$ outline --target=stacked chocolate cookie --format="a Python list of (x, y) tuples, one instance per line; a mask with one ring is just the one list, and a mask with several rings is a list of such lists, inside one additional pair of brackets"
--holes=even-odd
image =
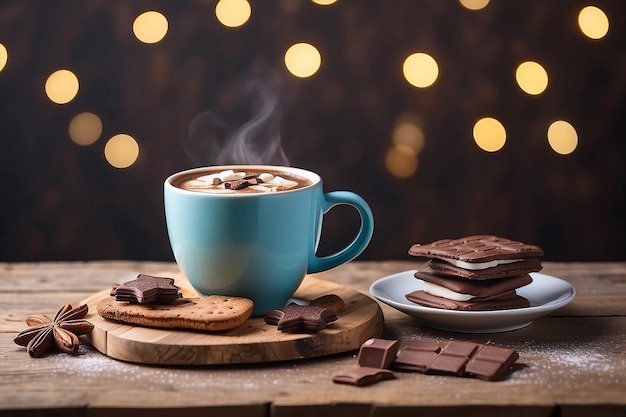
[(426, 306), (443, 309), (477, 311), (523, 308), (530, 306), (529, 301), (516, 293), (517, 289), (532, 282), (532, 278), (528, 273), (540, 271), (542, 267), (540, 258), (544, 255), (544, 251), (538, 246), (490, 235), (478, 235), (457, 239), (446, 239), (427, 244), (414, 244), (409, 251), (410, 255), (429, 259), (428, 265), (414, 273), (416, 277), (424, 282), (424, 288), (407, 294), (406, 298), (415, 303)]

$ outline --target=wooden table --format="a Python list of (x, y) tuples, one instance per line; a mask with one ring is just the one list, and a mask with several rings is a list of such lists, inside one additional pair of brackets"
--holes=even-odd
[[(97, 291), (107, 288), (120, 276), (135, 272), (178, 271), (174, 263), (105, 261), (101, 262), (39, 263), (0, 263), (0, 416), (27, 415), (104, 416), (132, 410), (133, 416), (177, 415), (186, 417), (216, 414), (255, 416), (317, 415), (350, 416), (398, 416), (412, 414), (423, 416), (522, 415), (545, 416), (585, 416), (626, 415), (626, 263), (544, 263), (543, 273), (565, 279), (575, 286), (578, 295), (570, 305), (522, 329), (498, 334), (464, 334), (439, 331), (420, 326), (410, 317), (384, 305), (385, 325), (383, 337), (405, 342), (415, 339), (426, 339), (444, 343), (449, 340), (466, 340), (514, 348), (519, 352), (521, 367), (501, 382), (488, 382), (475, 379), (400, 373), (397, 379), (365, 387), (342, 386), (331, 381), (335, 373), (356, 364), (356, 351), (322, 358), (253, 365), (186, 367), (158, 367), (118, 361), (107, 357), (87, 345), (82, 345), (78, 356), (56, 353), (34, 359), (12, 341), (16, 333), (25, 327), (24, 318), (31, 313), (54, 313), (64, 302), (75, 304)], [(382, 276), (417, 268), (414, 261), (389, 261), (385, 262), (353, 262), (318, 276), (367, 293), (370, 284)]]

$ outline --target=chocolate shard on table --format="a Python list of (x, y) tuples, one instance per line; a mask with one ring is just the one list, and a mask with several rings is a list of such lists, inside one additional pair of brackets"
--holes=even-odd
[(415, 273), (415, 277), (423, 281), (423, 288), (405, 295), (408, 300), (427, 307), (454, 310), (478, 311), (501, 310), (523, 308), (530, 306), (530, 302), (515, 291), (520, 288), (531, 283), (533, 278), (528, 274), (542, 269), (540, 258), (544, 255), (544, 251), (538, 246), (491, 235), (477, 235), (458, 239), (445, 239), (427, 244), (414, 244), (409, 250), (409, 254), (430, 259), (427, 265)]
[(373, 384), (385, 380), (395, 379), (395, 376), (391, 370), (372, 367), (365, 367), (359, 366), (339, 372), (333, 378), (333, 382), (343, 384), (358, 386), (364, 386)]
[(164, 304), (172, 302), (183, 297), (178, 288), (174, 283), (174, 278), (152, 276), (145, 274), (139, 274), (136, 279), (126, 282), (121, 285), (114, 285), (110, 293), (111, 296), (115, 296), (115, 301), (145, 304), (146, 303), (155, 303)]
[(345, 303), (342, 298), (334, 294), (328, 294), (317, 298), (309, 302), (309, 305), (313, 305), (320, 306), (327, 308), (334, 312), (338, 316), (345, 308)]

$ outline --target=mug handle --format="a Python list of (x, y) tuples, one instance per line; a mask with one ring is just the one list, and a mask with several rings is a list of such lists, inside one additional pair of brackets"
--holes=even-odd
[(361, 218), (361, 226), (359, 232), (352, 242), (343, 249), (334, 254), (323, 257), (318, 257), (313, 252), (309, 259), (307, 273), (315, 273), (334, 268), (355, 258), (363, 252), (372, 238), (374, 225), (373, 214), (369, 206), (363, 198), (353, 192), (345, 191), (333, 191), (323, 194), (322, 210), (325, 215), (335, 205), (346, 204), (352, 206), (357, 210)]

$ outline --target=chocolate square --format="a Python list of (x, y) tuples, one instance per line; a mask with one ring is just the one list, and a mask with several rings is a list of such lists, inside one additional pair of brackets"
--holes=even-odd
[(364, 342), (361, 346), (358, 356), (358, 364), (363, 367), (388, 368), (396, 358), (399, 346), (399, 342), (396, 340), (389, 340), (373, 338)]
[(410, 371), (425, 373), (439, 356), (438, 352), (432, 351), (427, 351), (408, 349), (403, 349), (398, 355), (396, 359), (391, 366), (393, 370)]
[(476, 351), (479, 345), (475, 343), (459, 341), (450, 341), (443, 349), (441, 352), (442, 355), (457, 356), (468, 358), (472, 356)]
[(468, 358), (459, 356), (452, 356), (441, 354), (436, 358), (430, 366), (430, 369), (426, 372), (433, 374), (454, 375), (459, 376), (463, 374), (466, 363), (468, 362)]

